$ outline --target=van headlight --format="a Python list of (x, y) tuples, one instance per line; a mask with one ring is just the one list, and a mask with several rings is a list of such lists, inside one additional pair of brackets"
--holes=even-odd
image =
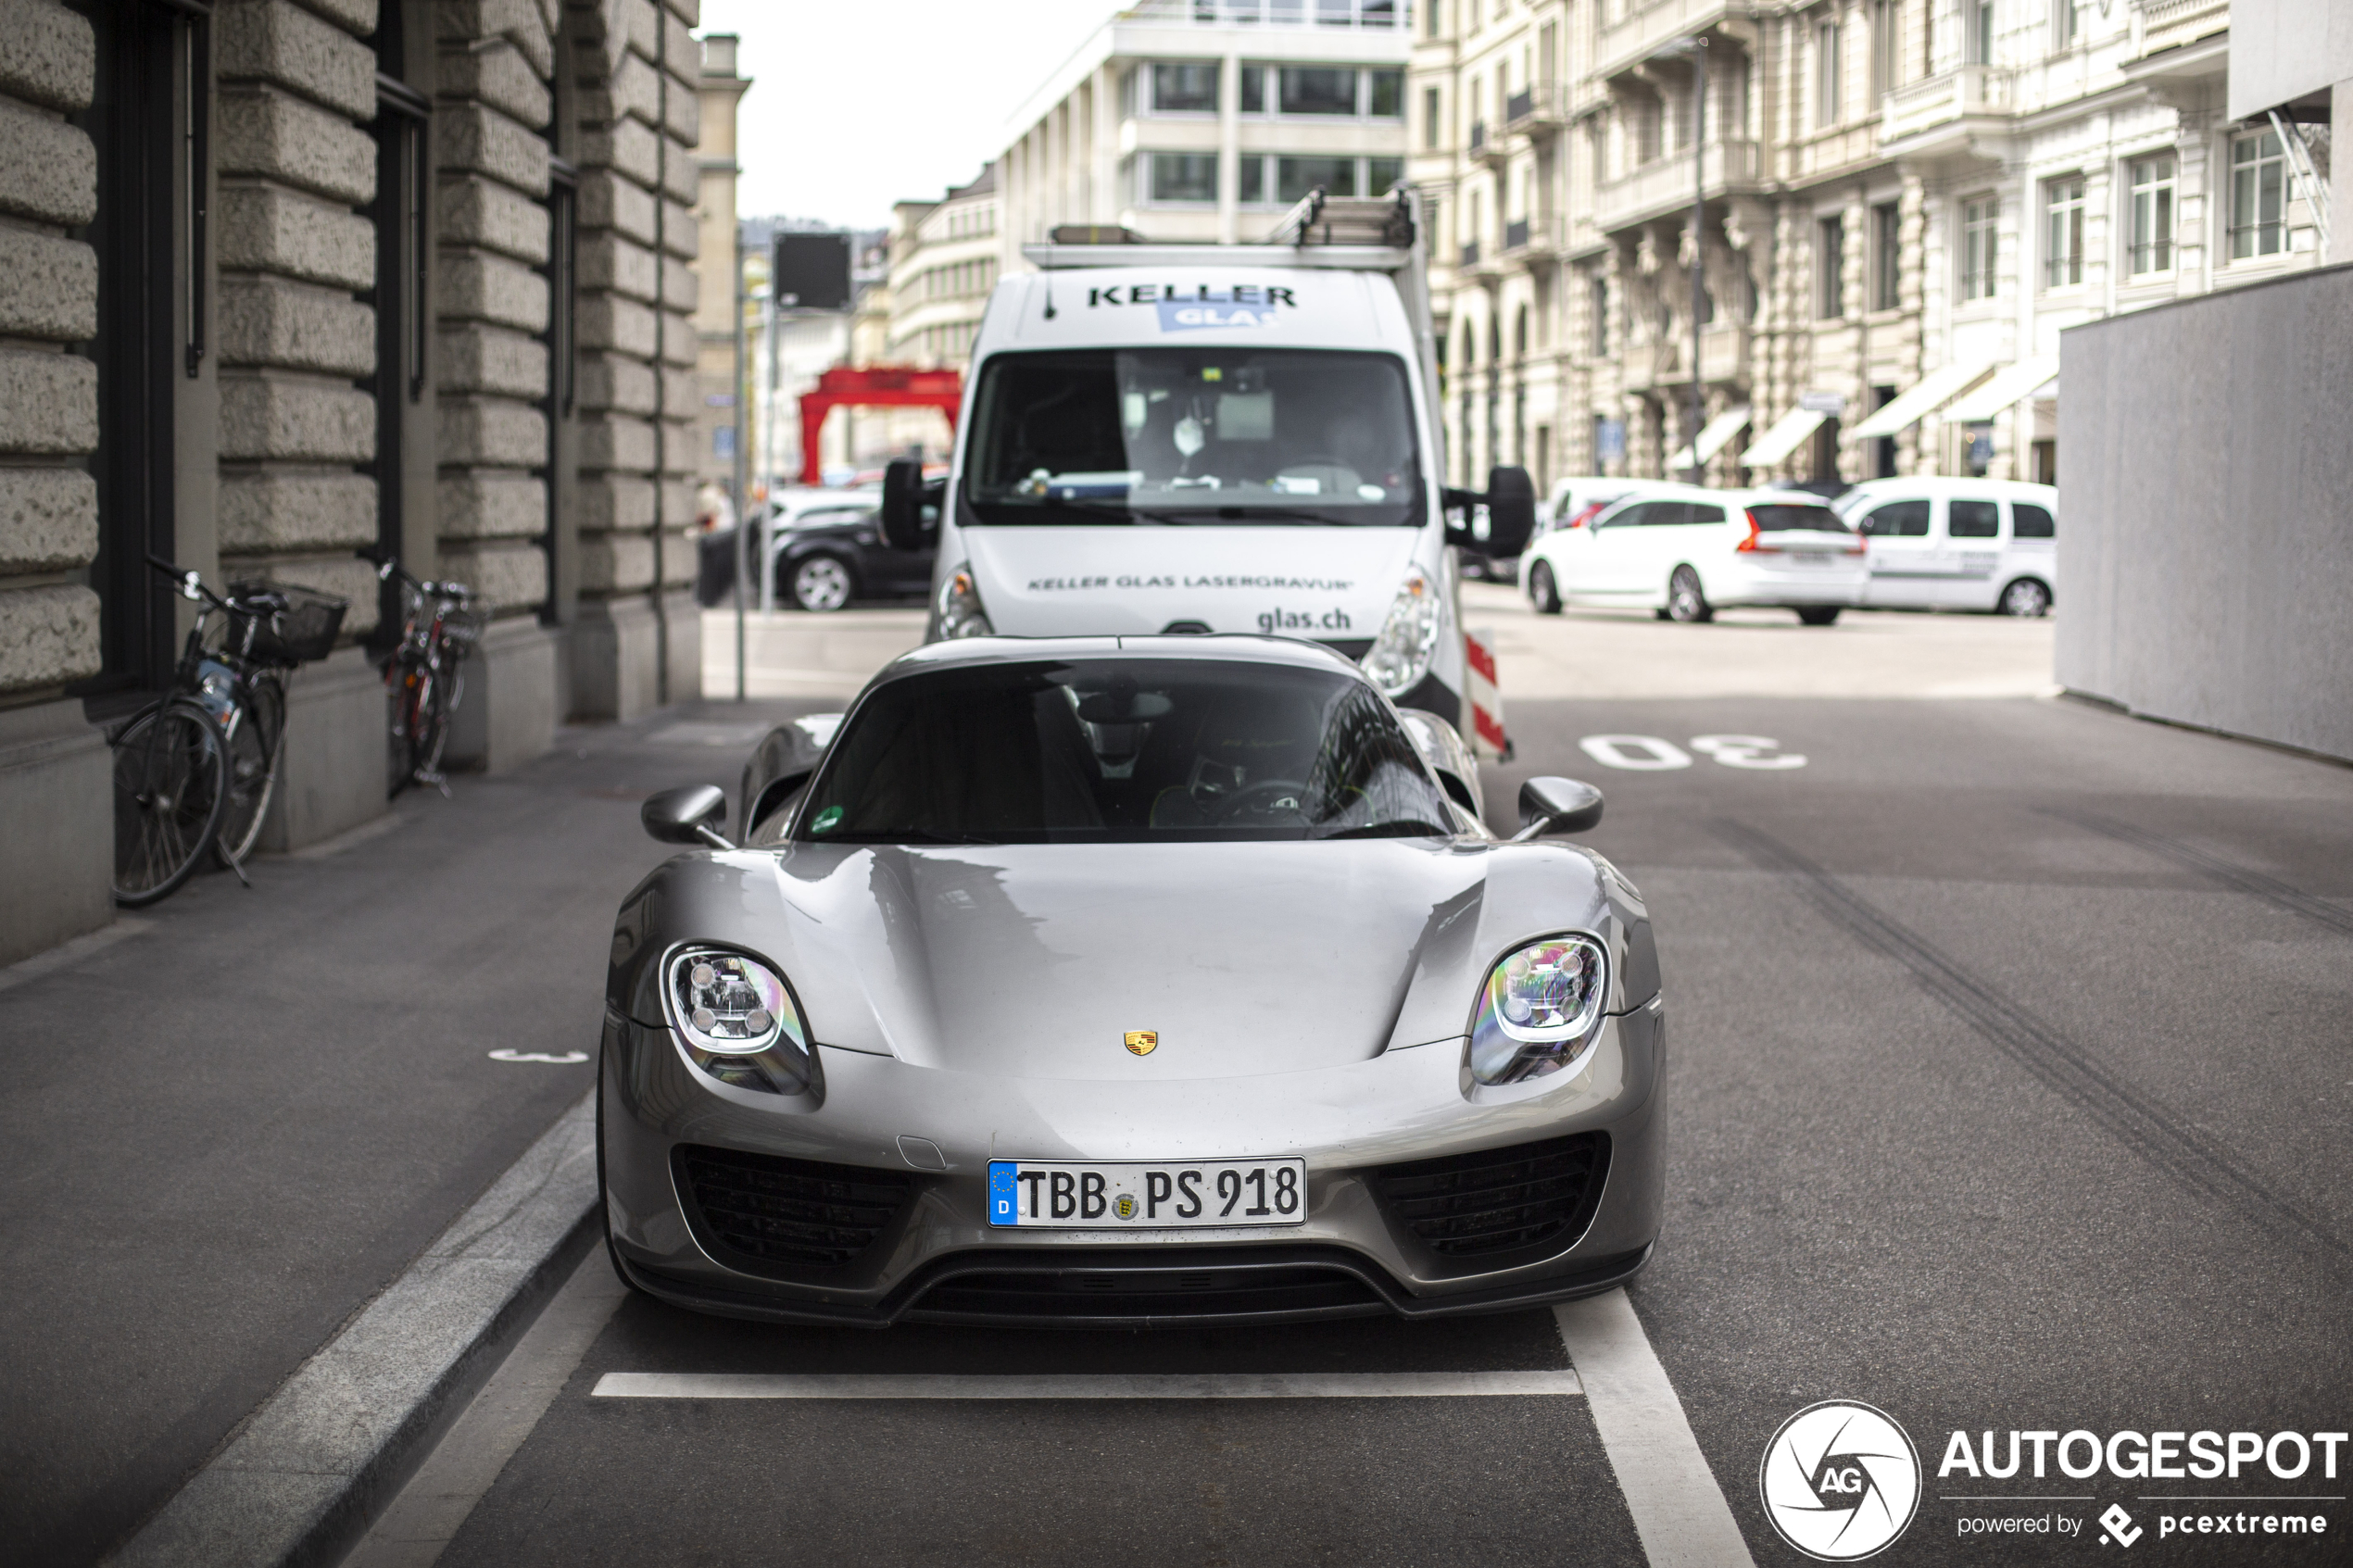
[(1476, 1082), (1489, 1085), (1518, 1082), (1555, 1073), (1581, 1057), (1597, 1035), (1605, 1013), (1608, 986), (1608, 960), (1601, 943), (1589, 936), (1565, 934), (1527, 944), (1503, 958), (1489, 971), (1478, 999), (1467, 1047), (1467, 1064)]
[(962, 567), (950, 574), (940, 589), (935, 608), (936, 626), (935, 640), (993, 635), (993, 628), (983, 607), (971, 570)]
[(1442, 631), (1443, 615), (1438, 587), (1418, 565), (1409, 567), (1375, 643), (1360, 662), (1369, 677), (1391, 698), (1401, 697), (1427, 676)]

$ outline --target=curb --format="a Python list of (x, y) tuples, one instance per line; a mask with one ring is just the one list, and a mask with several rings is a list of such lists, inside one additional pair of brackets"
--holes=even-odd
[(504, 1334), (557, 1281), (572, 1243), (593, 1217), (597, 1187), (593, 1089), (573, 1105), (398, 1277), (261, 1404), (240, 1433), (212, 1458), (107, 1562), (119, 1568), (241, 1568), (330, 1561), (361, 1528), (462, 1399)]

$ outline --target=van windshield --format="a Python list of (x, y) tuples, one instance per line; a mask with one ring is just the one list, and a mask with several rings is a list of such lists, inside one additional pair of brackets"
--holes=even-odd
[(984, 367), (965, 467), (963, 522), (988, 524), (1320, 524), (1418, 526), (1426, 515), (1414, 420), (1403, 364), (1392, 356), (1362, 352), (1200, 347), (1153, 347), (1010, 354), (995, 357)]

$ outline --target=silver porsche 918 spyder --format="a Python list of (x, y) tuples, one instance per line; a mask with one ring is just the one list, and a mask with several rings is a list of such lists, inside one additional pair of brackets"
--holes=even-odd
[(1343, 657), (1308, 643), (1240, 635), (939, 642), (888, 665), (839, 720), (779, 726), (747, 768), (734, 842), (717, 787), (666, 791), (644, 809), (656, 837), (699, 846), (654, 872), (621, 907), (611, 948), (598, 1118), (604, 1218), (614, 1264), (631, 1286), (677, 1305), (747, 1318), (878, 1325), (905, 1321), (1136, 1326), (1496, 1311), (1608, 1289), (1643, 1267), (1661, 1223), (1663, 1009), (1648, 916), (1636, 890), (1600, 855), (1542, 837), (1598, 822), (1599, 793), (1562, 778), (1525, 785), (1518, 837), (1501, 841), (1481, 823), (1477, 770), (1449, 724), (1391, 704)]

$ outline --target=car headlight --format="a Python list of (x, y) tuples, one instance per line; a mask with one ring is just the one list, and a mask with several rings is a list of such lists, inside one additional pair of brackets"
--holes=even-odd
[(730, 949), (698, 947), (682, 949), (668, 960), (665, 996), (674, 1030), (695, 1065), (712, 1077), (733, 1086), (791, 1095), (809, 1089), (815, 1068), (806, 1029), (784, 978), (756, 958)]
[(1392, 698), (1403, 696), (1427, 675), (1440, 639), (1443, 617), (1438, 587), (1419, 566), (1410, 566), (1373, 646), (1360, 662), (1376, 684)]
[(1496, 963), (1485, 978), (1470, 1035), (1466, 1062), (1476, 1082), (1490, 1085), (1518, 1082), (1554, 1073), (1580, 1057), (1599, 1031), (1606, 1009), (1609, 961), (1602, 945), (1591, 937), (1572, 935), (1548, 937), (1521, 947)]
[(948, 577), (939, 593), (936, 608), (938, 639), (994, 635), (993, 628), (983, 607), (971, 570), (961, 567)]

